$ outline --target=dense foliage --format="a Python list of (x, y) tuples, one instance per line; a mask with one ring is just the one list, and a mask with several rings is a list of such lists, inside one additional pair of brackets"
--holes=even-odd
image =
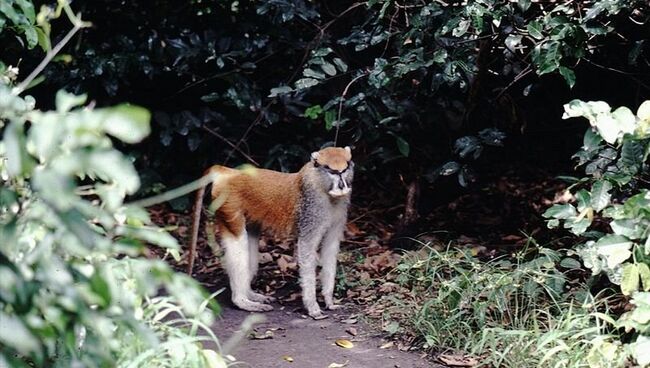
[[(470, 163), (481, 154), (480, 140), (469, 137), (461, 145), (452, 143), (460, 137), (492, 127), (516, 136), (523, 130), (546, 130), (556, 108), (569, 88), (558, 85), (559, 75), (585, 95), (593, 93), (589, 79), (603, 73), (604, 68), (647, 68), (644, 39), (646, 10), (644, 1), (561, 2), (557, 3), (475, 1), (464, 7), (433, 1), (335, 3), (294, 1), (228, 2), (212, 0), (183, 2), (159, 0), (153, 8), (149, 2), (131, 1), (115, 8), (110, 1), (93, 1), (78, 5), (95, 28), (84, 30), (83, 39), (48, 69), (46, 87), (57, 86), (76, 92), (86, 91), (101, 104), (127, 98), (154, 110), (154, 130), (158, 140), (143, 150), (145, 160), (164, 173), (170, 155), (192, 158), (187, 169), (193, 177), (209, 162), (252, 161), (288, 171), (304, 160), (308, 152), (339, 137), (338, 143), (356, 145), (356, 155), (368, 176), (383, 181), (397, 177), (396, 172), (414, 179), (425, 173), (431, 180), (439, 174), (457, 174), (462, 185), (474, 180)], [(504, 136), (493, 129), (486, 131), (484, 142), (500, 143)], [(461, 154), (451, 166), (441, 167), (451, 155), (450, 148)], [(621, 75), (622, 82), (645, 85), (633, 76)], [(563, 92), (549, 97), (549, 87)], [(558, 76), (539, 79), (548, 73)]]
[(565, 105), (565, 117), (586, 117), (592, 125), (585, 134), (582, 149), (575, 155), (579, 165), (584, 165), (587, 176), (574, 185), (576, 204), (557, 204), (547, 210), (545, 216), (549, 218), (549, 228), (561, 225), (575, 234), (583, 236), (586, 241), (575, 250), (586, 267), (595, 275), (604, 273), (613, 284), (620, 285), (621, 294), (631, 297), (632, 310), (625, 313), (615, 322), (611, 320), (612, 324), (632, 335), (628, 346), (621, 346), (609, 341), (602, 341), (603, 349), (612, 362), (620, 361), (630, 353), (642, 367), (650, 363), (650, 193), (647, 188), (648, 168), (646, 161), (650, 152), (650, 101), (645, 101), (634, 114), (628, 107), (620, 107), (614, 110), (603, 101), (587, 102), (576, 100)]
[[(150, 114), (145, 108), (126, 104), (104, 108), (85, 106), (86, 96), (58, 92), (55, 98), (55, 110), (43, 111), (35, 108), (36, 102), (32, 96), (20, 96), (24, 83), (12, 87), (11, 82), (17, 77), (15, 70), (5, 69), (0, 74), (0, 127), (3, 133), (0, 145), (0, 366), (15, 367), (202, 366), (225, 367), (225, 362), (213, 351), (202, 349), (200, 342), (215, 339), (197, 334), (213, 317), (210, 300), (197, 283), (186, 275), (176, 273), (162, 260), (141, 259), (148, 243), (168, 249), (167, 254), (178, 259), (178, 242), (164, 230), (152, 224), (147, 212), (141, 206), (125, 203), (125, 197), (138, 191), (140, 181), (131, 159), (114, 148), (114, 142), (138, 143), (150, 133)], [(2, 2), (0, 9), (29, 40), (30, 26), (17, 21), (34, 22), (33, 9), (27, 1), (17, 1), (23, 15), (13, 17), (8, 7), (13, 2)], [(72, 14), (67, 4), (61, 1), (57, 12), (66, 11), (75, 28), (84, 23)], [(156, 297), (163, 290), (170, 296)]]

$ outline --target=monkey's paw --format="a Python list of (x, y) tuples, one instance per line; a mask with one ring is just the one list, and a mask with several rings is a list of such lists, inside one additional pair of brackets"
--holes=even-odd
[(273, 306), (256, 302), (249, 300), (233, 300), (233, 303), (238, 307), (244, 310), (252, 312), (264, 312), (273, 310)]
[(254, 302), (264, 303), (267, 304), (276, 301), (276, 298), (258, 293), (254, 292), (250, 292), (248, 295), (250, 300)]
[(315, 311), (309, 312), (309, 316), (315, 320), (321, 320), (329, 317), (328, 316), (328, 315), (321, 313), (323, 312), (319, 309)]

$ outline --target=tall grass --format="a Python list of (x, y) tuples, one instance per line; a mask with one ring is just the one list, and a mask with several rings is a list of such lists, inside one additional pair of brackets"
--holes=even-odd
[(597, 366), (599, 358), (592, 348), (598, 342), (608, 337), (606, 324), (600, 319), (607, 307), (606, 300), (592, 297), (585, 284), (570, 282), (558, 266), (563, 258), (561, 253), (537, 245), (531, 241), (526, 247), (509, 256), (483, 262), (471, 255), (470, 251), (448, 249), (439, 251), (426, 244), (419, 251), (406, 253), (391, 278), (411, 292), (407, 298), (386, 297), (379, 301), (386, 307), (384, 318), (396, 318), (421, 340), (424, 347), (444, 351), (462, 351), (476, 356), (482, 366), (509, 367), (574, 367)]

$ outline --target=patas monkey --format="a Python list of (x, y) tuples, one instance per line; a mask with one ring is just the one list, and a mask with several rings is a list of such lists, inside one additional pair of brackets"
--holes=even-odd
[[(274, 299), (252, 291), (250, 284), (258, 270), (258, 230), (266, 230), (281, 235), (295, 235), (297, 239), (297, 254), (303, 302), (308, 314), (314, 318), (324, 318), (316, 299), (316, 278), (317, 254), (320, 246), (320, 254), (322, 293), (327, 309), (335, 309), (333, 295), (338, 251), (346, 222), (353, 176), (353, 165), (350, 147), (340, 148), (330, 147), (311, 154), (311, 160), (296, 173), (284, 173), (256, 168), (251, 174), (216, 165), (207, 170), (206, 174), (217, 173), (217, 177), (212, 185), (211, 198), (221, 204), (215, 211), (215, 223), (225, 252), (224, 265), (229, 278), (233, 303), (240, 308), (249, 311), (268, 311), (274, 309), (268, 303)], [(188, 270), (191, 275), (198, 234), (205, 186), (198, 190), (193, 215)]]

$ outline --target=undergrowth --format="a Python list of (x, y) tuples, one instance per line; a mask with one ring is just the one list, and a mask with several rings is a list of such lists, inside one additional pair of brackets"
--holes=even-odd
[(563, 257), (561, 252), (538, 246), (532, 241), (527, 246), (513, 254), (484, 262), (471, 254), (471, 250), (446, 249), (441, 251), (425, 244), (419, 251), (407, 252), (393, 274), (388, 276), (403, 290), (404, 297), (386, 296), (376, 302), (384, 308), (384, 316), (389, 325), (397, 323), (407, 332), (419, 338), (423, 347), (441, 353), (470, 353), (481, 366), (510, 367), (566, 367), (607, 366), (613, 357), (603, 357), (603, 344), (613, 344), (606, 320), (607, 300), (590, 295), (587, 284), (567, 278), (566, 273), (575, 272), (579, 265), (574, 259)]

